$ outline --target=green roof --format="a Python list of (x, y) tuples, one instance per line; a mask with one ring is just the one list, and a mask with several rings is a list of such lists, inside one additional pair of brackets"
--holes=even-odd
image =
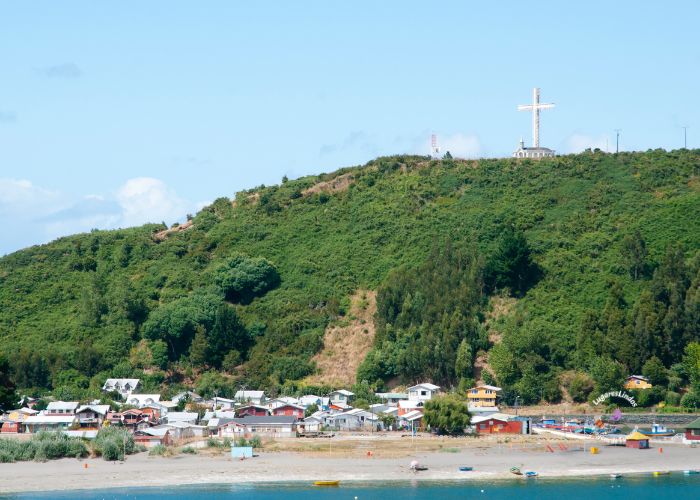
[(685, 429), (700, 429), (700, 418), (697, 419), (684, 426)]

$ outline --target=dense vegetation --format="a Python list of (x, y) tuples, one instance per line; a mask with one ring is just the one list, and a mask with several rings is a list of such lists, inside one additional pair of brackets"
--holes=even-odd
[[(107, 376), (138, 376), (149, 390), (177, 390), (186, 385), (206, 393), (229, 394), (241, 385), (288, 391), (315, 370), (310, 358), (322, 348), (325, 326), (344, 319), (352, 292), (361, 289), (378, 289), (377, 342), (360, 372), (371, 384), (429, 379), (446, 386), (471, 382), (476, 358), (489, 360), (481, 376), (506, 388), (506, 400), (557, 400), (564, 393), (581, 400), (618, 383), (625, 374), (642, 370), (659, 375), (665, 398), (695, 397), (682, 394), (691, 377), (686, 345), (699, 339), (700, 151), (653, 151), (613, 155), (592, 152), (537, 161), (508, 159), (471, 161), (402, 156), (376, 159), (366, 165), (238, 193), (234, 201), (221, 197), (193, 217), (193, 226), (160, 239), (152, 236), (164, 226), (155, 224), (115, 231), (94, 231), (23, 250), (0, 259), (0, 340), (5, 360), (0, 360), (0, 394), (53, 392), (59, 398), (83, 398), (96, 393)], [(516, 306), (485, 325), (494, 297), (517, 297)]]
[(19, 461), (44, 461), (68, 457), (75, 458), (82, 458), (88, 456), (88, 449), (82, 439), (68, 436), (62, 433), (40, 432), (31, 436), (30, 440), (0, 439), (0, 463), (9, 463)]

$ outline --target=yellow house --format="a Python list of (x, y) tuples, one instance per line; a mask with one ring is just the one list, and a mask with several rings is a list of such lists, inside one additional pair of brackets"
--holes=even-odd
[(495, 406), (496, 404), (497, 393), (501, 391), (501, 388), (489, 385), (479, 385), (468, 390), (467, 395), (469, 405), (476, 407), (484, 407)]
[(627, 379), (624, 385), (624, 388), (629, 390), (638, 389), (649, 389), (653, 387), (647, 378), (639, 375), (630, 375)]

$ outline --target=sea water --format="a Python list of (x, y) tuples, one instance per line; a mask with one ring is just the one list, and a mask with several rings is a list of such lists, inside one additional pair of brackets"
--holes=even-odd
[(35, 500), (68, 500), (153, 500), (162, 498), (188, 500), (220, 500), (225, 499), (248, 500), (390, 500), (396, 498), (403, 500), (437, 499), (441, 500), (474, 499), (570, 499), (575, 500), (632, 499), (637, 500), (670, 498), (674, 500), (687, 499), (700, 499), (700, 476), (686, 476), (676, 473), (669, 476), (656, 477), (642, 476), (631, 476), (615, 479), (604, 477), (570, 480), (536, 478), (493, 481), (425, 481), (421, 480), (383, 483), (371, 483), (344, 481), (339, 487), (319, 487), (306, 483), (267, 483), (224, 485), (207, 485), (164, 487), (144, 487), (13, 494), (9, 495), (0, 495), (0, 499)]

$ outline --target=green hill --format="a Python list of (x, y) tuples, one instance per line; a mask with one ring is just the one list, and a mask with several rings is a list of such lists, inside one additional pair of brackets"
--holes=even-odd
[(505, 386), (507, 398), (517, 393), (527, 402), (570, 395), (579, 399), (614, 382), (624, 375), (660, 363), (672, 393), (691, 376), (678, 367), (686, 344), (700, 338), (699, 257), (700, 231), (700, 150), (655, 151), (614, 155), (592, 152), (537, 161), (507, 159), (470, 161), (405, 156), (381, 158), (364, 165), (238, 193), (233, 201), (222, 197), (194, 216), (191, 226), (167, 232), (159, 225), (75, 235), (0, 258), (0, 344), (6, 360), (6, 384), (38, 393), (51, 388), (60, 397), (84, 397), (96, 391), (106, 376), (140, 375), (151, 388), (193, 386), (204, 392), (230, 393), (239, 385), (292, 389), (316, 370), (312, 358), (322, 349), (324, 329), (350, 320), (350, 296), (358, 290), (378, 290), (374, 348), (360, 368), (360, 377), (372, 384), (407, 382), (429, 378), (444, 385), (470, 384), (476, 376)]

